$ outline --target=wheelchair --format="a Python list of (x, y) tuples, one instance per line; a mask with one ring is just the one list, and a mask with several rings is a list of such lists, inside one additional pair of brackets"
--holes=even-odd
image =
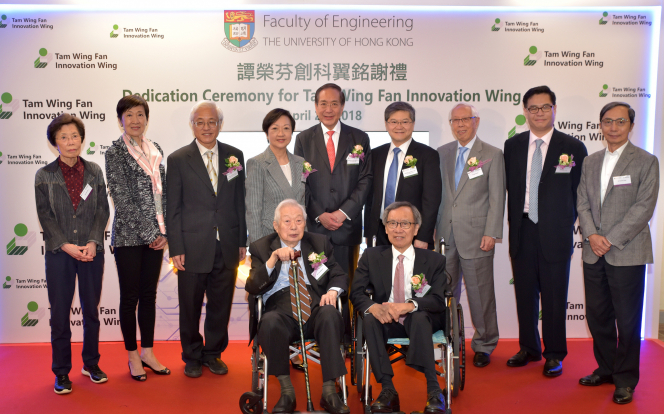
[[(456, 397), (465, 385), (465, 342), (463, 312), (462, 306), (457, 303), (451, 291), (446, 289), (445, 294), (446, 307), (444, 316), (446, 323), (444, 330), (436, 331), (432, 337), (435, 348), (437, 374), (445, 379), (446, 387), (444, 393), (447, 414), (451, 414), (452, 397)], [(370, 381), (371, 371), (369, 360), (369, 354), (366, 342), (363, 337), (362, 326), (363, 315), (355, 312), (353, 323), (353, 357), (351, 361), (351, 385), (356, 386), (360, 399), (364, 405), (365, 413), (370, 413), (370, 406), (373, 399)], [(406, 358), (406, 350), (403, 348), (409, 346), (409, 338), (391, 338), (387, 340), (388, 354), (393, 364)], [(444, 239), (441, 238), (438, 251), (444, 255)], [(365, 293), (371, 297), (373, 293), (372, 288), (366, 288)], [(447, 274), (448, 285), (451, 281), (451, 276)], [(438, 356), (436, 351), (441, 352)]]
[[(265, 355), (260, 348), (256, 337), (254, 337), (252, 344), (252, 353), (251, 357), (252, 369), (252, 374), (251, 391), (243, 394), (240, 399), (240, 408), (242, 413), (247, 414), (255, 414), (268, 413), (268, 361)], [(289, 358), (292, 360), (304, 352), (303, 359), (305, 362), (312, 361), (320, 365), (320, 355), (316, 348), (316, 344), (314, 339), (304, 339), (305, 344), (304, 351), (299, 340), (289, 345)], [(348, 389), (345, 382), (345, 375), (337, 380), (341, 390), (339, 394), (344, 404), (347, 404), (347, 399)], [(256, 313), (259, 323), (261, 318), (263, 310), (262, 296), (257, 296), (257, 311)], [(308, 412), (314, 412), (310, 397), (308, 399)], [(341, 298), (337, 297), (337, 308), (340, 313), (342, 308), (341, 302)], [(345, 351), (344, 346), (340, 344), (340, 351), (345, 360)], [(308, 372), (305, 378), (308, 384)]]

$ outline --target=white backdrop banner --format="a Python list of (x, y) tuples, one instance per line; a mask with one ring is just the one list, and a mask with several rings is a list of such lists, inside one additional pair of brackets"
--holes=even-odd
[[(120, 97), (139, 93), (149, 102), (150, 116), (147, 136), (162, 146), (166, 156), (194, 139), (188, 123), (190, 109), (197, 100), (215, 101), (226, 114), (220, 139), (243, 150), (246, 159), (262, 152), (267, 144), (260, 127), (266, 112), (279, 106), (293, 112), (299, 132), (315, 124), (314, 92), (322, 83), (335, 82), (347, 92), (342, 121), (371, 133), (372, 147), (388, 142), (382, 112), (392, 101), (408, 101), (417, 109), (416, 138), (434, 148), (454, 140), (446, 118), (452, 106), (465, 101), (479, 108), (481, 121), (478, 136), (501, 149), (506, 139), (527, 129), (521, 99), (527, 88), (547, 84), (558, 94), (555, 127), (580, 139), (591, 153), (605, 149), (599, 123), (599, 111), (604, 104), (616, 100), (628, 102), (636, 110), (636, 123), (631, 142), (652, 152), (659, 34), (660, 7), (531, 11), (509, 8), (301, 6), (243, 6), (221, 10), (186, 12), (93, 11), (51, 7), (0, 6), (0, 36), (3, 46), (3, 63), (0, 69), (0, 203), (0, 237), (7, 249), (0, 256), (3, 287), (0, 291), (0, 343), (47, 342), (50, 338), (48, 302), (44, 269), (44, 244), (35, 208), (34, 177), (37, 170), (55, 159), (57, 153), (46, 141), (46, 127), (57, 114), (69, 112), (84, 120), (87, 133), (81, 156), (104, 167), (104, 152), (120, 135), (115, 108)], [(500, 334), (504, 338), (519, 337), (505, 220), (504, 238), (496, 246), (495, 277)], [(165, 253), (158, 290), (156, 340), (179, 340), (177, 278)], [(111, 222), (107, 226), (106, 262), (100, 310), (102, 341), (122, 340), (118, 317), (119, 293), (115, 262), (109, 246)], [(569, 290), (567, 332), (570, 338), (588, 338), (581, 264), (581, 238), (577, 227)], [(249, 269), (240, 266), (230, 325), (231, 339), (248, 339), (248, 312), (243, 284)], [(74, 341), (82, 341), (82, 319), (79, 302), (75, 297), (70, 314)], [(466, 304), (467, 338), (474, 333)]]

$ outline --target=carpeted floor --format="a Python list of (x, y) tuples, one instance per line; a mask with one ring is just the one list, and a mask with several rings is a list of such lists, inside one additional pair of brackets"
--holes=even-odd
[[(100, 367), (110, 376), (107, 383), (96, 385), (81, 374), (80, 344), (73, 344), (73, 368), (69, 378), (74, 382), (72, 394), (58, 396), (53, 391), (53, 375), (50, 370), (50, 344), (0, 346), (0, 413), (148, 413), (240, 413), (238, 402), (242, 394), (250, 389), (250, 348), (244, 343), (231, 343), (221, 358), (229, 365), (229, 375), (215, 376), (205, 368), (202, 378), (194, 379), (184, 377), (179, 342), (162, 342), (155, 345), (157, 356), (174, 372), (169, 376), (157, 376), (148, 371), (148, 380), (144, 383), (135, 382), (129, 376), (123, 343), (102, 343)], [(578, 385), (579, 378), (592, 372), (595, 367), (591, 340), (572, 340), (568, 341), (569, 355), (565, 360), (563, 376), (553, 379), (542, 376), (543, 362), (532, 363), (522, 368), (507, 368), (505, 363), (519, 348), (515, 340), (501, 340), (488, 367), (480, 369), (472, 366), (472, 351), (468, 354), (466, 386), (452, 406), (454, 413), (535, 413), (539, 414), (614, 413), (664, 413), (664, 343), (658, 340), (647, 340), (642, 342), (641, 378), (632, 404), (620, 407), (611, 401), (613, 385), (590, 388)], [(401, 363), (395, 364), (395, 384), (400, 394), (402, 411), (423, 410), (426, 397), (424, 377)], [(293, 382), (296, 388), (299, 409), (306, 409), (303, 373), (292, 371)], [(319, 366), (311, 368), (312, 392), (315, 407), (319, 409), (321, 379)], [(357, 393), (350, 383), (349, 405), (353, 413), (363, 413)], [(279, 389), (275, 378), (270, 379), (269, 410), (277, 402)], [(375, 385), (374, 398), (381, 388)]]

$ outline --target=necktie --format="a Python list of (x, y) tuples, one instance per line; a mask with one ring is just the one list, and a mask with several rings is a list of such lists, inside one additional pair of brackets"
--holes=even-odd
[[(308, 291), (302, 270), (298, 264), (297, 268), (298, 274), (298, 280), (300, 303), (300, 307), (302, 314), (302, 324), (306, 323), (310, 316), (311, 312), (311, 298)], [(297, 305), (294, 284), (293, 266), (289, 266), (289, 280), (291, 299), (291, 307), (293, 315), (296, 321), (298, 320)]]
[(455, 167), (455, 192), (458, 187), (459, 182), (464, 169), (464, 155), (468, 148), (464, 147), (460, 147)]
[(214, 168), (212, 158), (213, 152), (210, 150), (204, 152), (208, 159), (207, 166), (207, 171), (211, 181), (211, 183), (215, 192), (215, 196), (217, 193), (217, 187), (218, 179), (217, 174)]
[(385, 189), (385, 197), (384, 208), (388, 207), (391, 204), (395, 201), (397, 180), (398, 180), (398, 173), (399, 159), (398, 155), (401, 151), (398, 147), (393, 149), (394, 156), (388, 173), (388, 177)]
[(332, 137), (334, 133), (334, 131), (328, 131), (327, 133), (329, 136), (326, 147), (331, 171), (332, 172), (334, 167), (335, 161), (335, 152), (334, 143)]
[[(398, 258), (399, 261), (396, 267), (393, 288), (394, 303), (405, 303), (405, 293), (404, 268), (403, 261), (405, 257), (404, 255), (399, 255)], [(399, 319), (399, 323), (403, 324), (403, 320), (405, 319), (405, 316), (401, 316)]]
[(535, 141), (536, 145), (536, 149), (533, 156), (531, 164), (531, 168), (529, 188), (529, 218), (534, 223), (538, 223), (538, 192), (542, 169), (542, 158), (541, 145), (543, 142), (542, 138)]

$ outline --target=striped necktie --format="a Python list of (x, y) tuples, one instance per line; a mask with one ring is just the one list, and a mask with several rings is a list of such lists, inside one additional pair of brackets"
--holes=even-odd
[(211, 181), (215, 194), (216, 196), (217, 192), (217, 189), (218, 177), (213, 165), (212, 154), (213, 156), (213, 151), (209, 150), (205, 152), (205, 154), (208, 159), (207, 167), (207, 171)]
[[(300, 302), (300, 306), (302, 314), (302, 324), (306, 323), (311, 314), (311, 299), (306, 284), (303, 273), (298, 263), (297, 267), (298, 277), (298, 282)], [(293, 316), (297, 322), (298, 316), (294, 280), (293, 269), (292, 264), (289, 268), (289, 280), (291, 300), (291, 307)]]
[(538, 223), (538, 193), (542, 170), (542, 156), (541, 145), (543, 142), (542, 138), (535, 141), (536, 145), (536, 149), (533, 155), (531, 166), (531, 170), (529, 188), (529, 219), (536, 224)]

